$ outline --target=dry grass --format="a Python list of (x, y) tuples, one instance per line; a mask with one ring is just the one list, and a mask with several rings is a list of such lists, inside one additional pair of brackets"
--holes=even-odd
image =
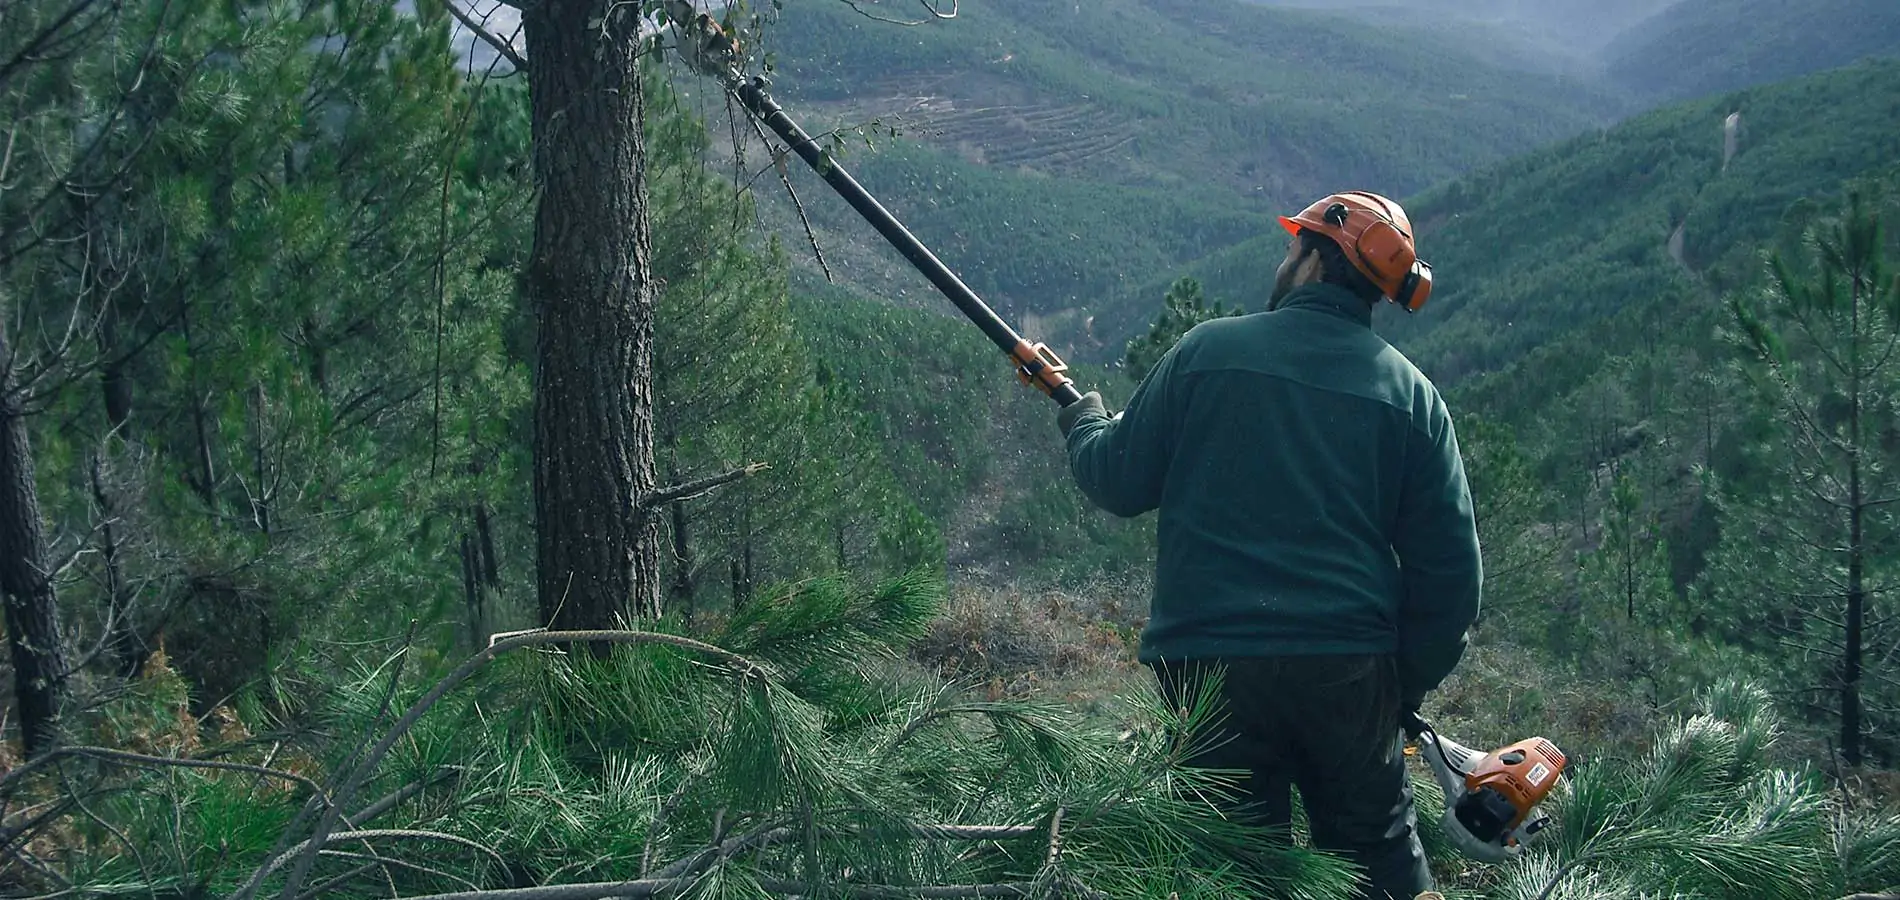
[(991, 697), (1055, 696), (1086, 711), (1100, 708), (1116, 695), (1149, 688), (1147, 671), (1136, 660), (1140, 625), (1148, 605), (1142, 588), (1107, 584), (1083, 592), (1010, 586), (962, 585), (953, 588), (945, 609), (910, 653), (913, 660), (946, 678), (987, 684)]

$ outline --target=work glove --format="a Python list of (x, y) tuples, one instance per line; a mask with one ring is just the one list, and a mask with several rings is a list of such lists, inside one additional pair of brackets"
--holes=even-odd
[(1403, 719), (1407, 714), (1417, 715), (1421, 709), (1424, 697), (1423, 692), (1415, 694), (1409, 691), (1402, 694), (1400, 705), (1400, 713)]
[(1417, 739), (1422, 731), (1423, 722), (1420, 713), (1423, 699), (1406, 696), (1400, 702), (1398, 721), (1401, 728), (1408, 739)]
[(1065, 439), (1080, 416), (1085, 412), (1090, 411), (1105, 414), (1105, 405), (1099, 392), (1092, 391), (1085, 394), (1076, 402), (1060, 409), (1057, 418), (1057, 422), (1062, 435)]

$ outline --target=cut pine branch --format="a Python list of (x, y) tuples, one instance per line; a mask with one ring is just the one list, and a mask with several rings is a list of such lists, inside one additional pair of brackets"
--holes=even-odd
[[(764, 666), (716, 646), (674, 635), (628, 630), (559, 631), (535, 631), (493, 637), (489, 646), (472, 656), (415, 701), (348, 774), (338, 795), (351, 797), (400, 740), (441, 699), (503, 653), (531, 646), (590, 643), (617, 644), (663, 643), (716, 658), (742, 678), (765, 677), (768, 673)], [(284, 900), (292, 900), (299, 895), (318, 851), (330, 842), (331, 834), (340, 820), (340, 809), (330, 804), (308, 839), (302, 842), (281, 893)], [(276, 861), (260, 867), (231, 897), (241, 900), (255, 896), (260, 887), (282, 862)]]
[(683, 483), (653, 492), (640, 500), (640, 509), (651, 509), (673, 503), (698, 498), (718, 488), (749, 477), (769, 468), (766, 463), (753, 463), (724, 473)]

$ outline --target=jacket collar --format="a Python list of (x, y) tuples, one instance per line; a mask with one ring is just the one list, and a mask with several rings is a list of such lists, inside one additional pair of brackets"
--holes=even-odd
[(1322, 282), (1313, 282), (1295, 289), (1287, 295), (1279, 309), (1311, 309), (1351, 321), (1370, 328), (1372, 321), (1372, 306), (1350, 291), (1338, 286)]

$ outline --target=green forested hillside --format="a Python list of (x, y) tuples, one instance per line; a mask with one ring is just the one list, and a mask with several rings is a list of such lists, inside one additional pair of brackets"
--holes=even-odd
[(1551, 55), (1580, 60), (1614, 38), (1626, 28), (1668, 6), (1674, 0), (1254, 0), (1272, 5), (1343, 10), (1379, 22), (1403, 22), (1409, 27), (1432, 29), (1436, 22), (1449, 30), (1472, 23), (1494, 26), (1521, 41), (1528, 39)]
[(1233, 0), (1110, 0), (1081, 7), (1052, 0), (1002, 2), (963, 2), (957, 18), (897, 32), (836, 3), (789, 4), (765, 39), (777, 62), (780, 89), (808, 116), (900, 116), (924, 139), (994, 167), (1084, 176), (1091, 181), (1168, 185), (1217, 183), (1276, 203), (1288, 189), (1303, 193), (1318, 179), (1356, 179), (1405, 193), (1461, 170), (1584, 129), (1619, 110), (1586, 84), (1512, 70), (1463, 47), (1420, 42), (1340, 16), (1256, 7)]
[[(1872, 61), (1837, 71), (1649, 112), (1608, 130), (1552, 145), (1404, 198), (1419, 234), (1421, 254), (1436, 267), (1437, 287), (1430, 307), (1412, 317), (1382, 307), (1378, 327), (1444, 384), (1502, 368), (1534, 347), (1642, 304), (1706, 303), (1697, 278), (1716, 278), (1718, 287), (1736, 283), (1735, 266), (1748, 266), (1756, 243), (1775, 234), (1782, 212), (1797, 199), (1833, 194), (1846, 179), (1889, 166), (1900, 152), (1900, 62)], [(1175, 274), (1195, 275), (1213, 295), (1258, 310), (1284, 249), (1285, 235), (1271, 233), (1167, 274), (1097, 310), (1097, 334), (1107, 336), (1095, 351), (1111, 359), (1146, 320)], [(1737, 155), (1724, 167), (1724, 120), (1731, 111), (1740, 111)], [(1680, 262), (1671, 254), (1671, 239), (1680, 225)]]
[(1890, 56), (1900, 53), (1900, 6), (1885, 0), (1805, 0), (1796, 4), (1779, 0), (1682, 0), (1649, 19), (1635, 24), (1601, 53), (1606, 76), (1648, 101), (1664, 101), (1694, 97), (1774, 82), (1847, 64), (1868, 56)]
[[(898, 141), (876, 132), (876, 147), (848, 141), (843, 161), (925, 241), (998, 306), (1016, 312), (1057, 313), (1262, 231), (1276, 212), (1317, 190), (1348, 182), (1406, 194), (1454, 174), (1602, 124), (1623, 107), (1583, 82), (1518, 70), (1463, 42), (1420, 40), (1337, 15), (1251, 6), (1237, 1), (1121, 0), (1091, 4), (975, 1), (962, 4), (957, 18), (906, 29), (880, 23), (833, 2), (791, 3), (765, 29), (760, 50), (774, 61), (776, 87), (793, 116), (814, 133), (876, 121), (900, 129)], [(797, 167), (790, 174), (841, 284), (890, 297), (923, 287), (822, 184)], [(766, 213), (775, 226), (801, 228), (781, 201)], [(767, 197), (784, 192), (766, 180)]]
[[(1707, 290), (1733, 287), (1754, 276), (1755, 245), (1776, 234), (1784, 212), (1798, 199), (1834, 197), (1845, 180), (1889, 167), (1900, 153), (1900, 62), (1870, 62), (1841, 70), (1646, 114), (1600, 135), (1570, 141), (1449, 182), (1413, 198), (1408, 207), (1441, 280), (1429, 315), (1388, 317), (1385, 330), (1436, 377), (1448, 383), (1502, 367), (1550, 338), (1639, 306), (1655, 304), (1668, 311), (1710, 302)], [(1737, 153), (1725, 167), (1723, 121), (1730, 111), (1741, 112)]]

